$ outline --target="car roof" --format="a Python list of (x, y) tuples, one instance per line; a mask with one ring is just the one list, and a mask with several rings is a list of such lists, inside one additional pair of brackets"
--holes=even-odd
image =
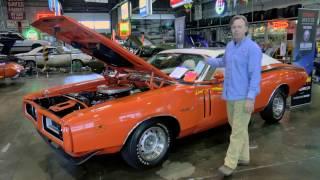
[[(216, 57), (219, 55), (223, 54), (225, 51), (225, 49), (224, 48), (208, 49), (187, 48), (183, 49), (173, 49), (161, 51), (159, 54), (172, 53), (190, 54), (199, 55), (203, 55), (211, 57)], [(281, 63), (281, 62), (263, 53), (262, 64), (262, 66), (264, 66), (272, 64), (276, 64)]]
[(224, 53), (225, 50), (221, 48), (213, 49), (206, 49), (190, 48), (187, 48), (183, 49), (173, 49), (165, 50), (160, 52), (161, 54), (164, 53), (177, 53), (188, 54), (203, 55), (211, 57), (215, 57), (219, 55)]

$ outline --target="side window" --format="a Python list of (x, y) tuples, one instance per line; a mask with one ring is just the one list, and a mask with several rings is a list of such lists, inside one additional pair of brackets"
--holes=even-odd
[(54, 48), (49, 48), (48, 50), (49, 54), (58, 54), (58, 51)]

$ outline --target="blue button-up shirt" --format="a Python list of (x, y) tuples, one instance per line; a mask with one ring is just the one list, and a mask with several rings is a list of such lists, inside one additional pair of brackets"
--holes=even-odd
[(246, 36), (243, 40), (236, 44), (235, 41), (230, 41), (227, 45), (224, 56), (221, 58), (212, 58), (214, 57), (208, 59), (208, 64), (215, 67), (225, 67), (224, 85), (223, 92), (223, 99), (230, 101), (241, 100), (249, 99), (254, 100), (257, 95), (259, 94), (260, 90), (261, 71), (261, 67), (262, 53), (260, 48), (257, 44), (247, 37)]

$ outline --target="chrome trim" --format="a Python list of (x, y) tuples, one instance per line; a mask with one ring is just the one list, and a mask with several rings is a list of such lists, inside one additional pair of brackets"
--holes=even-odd
[(271, 99), (275, 93), (279, 88), (280, 86), (285, 85), (289, 85), (287, 84), (281, 84), (279, 85), (275, 88), (271, 94), (271, 96), (270, 96), (267, 104), (263, 109), (262, 111), (268, 106), (271, 100)]

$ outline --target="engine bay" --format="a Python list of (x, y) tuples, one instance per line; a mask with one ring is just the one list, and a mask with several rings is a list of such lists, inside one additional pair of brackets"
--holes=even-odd
[(84, 109), (107, 101), (132, 95), (138, 93), (143, 92), (148, 90), (150, 88), (144, 87), (138, 87), (132, 84), (113, 84), (111, 85), (103, 84), (97, 86), (95, 90), (91, 91), (83, 91), (74, 93), (70, 93), (63, 95), (50, 97), (46, 97), (40, 98), (35, 100), (35, 103), (47, 109), (59, 117), (63, 117), (66, 115), (78, 110)]

